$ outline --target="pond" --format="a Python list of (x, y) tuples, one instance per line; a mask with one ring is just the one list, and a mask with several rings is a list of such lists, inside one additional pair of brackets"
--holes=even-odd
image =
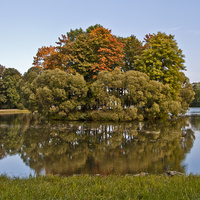
[(176, 171), (188, 174), (200, 174), (200, 159), (198, 159), (200, 148), (200, 108), (191, 108), (187, 115), (172, 121), (151, 123), (143, 122), (119, 123), (69, 122), (42, 122), (35, 116), (30, 114), (0, 115), (0, 175), (5, 174), (11, 177), (27, 177), (31, 176), (51, 174), (63, 176), (69, 176), (75, 174), (99, 174), (103, 175), (116, 174), (120, 175), (131, 174), (137, 174), (141, 172), (160, 174), (169, 170)]

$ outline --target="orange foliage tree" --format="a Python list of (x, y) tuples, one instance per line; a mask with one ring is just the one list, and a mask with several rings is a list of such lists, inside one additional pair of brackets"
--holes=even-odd
[(104, 70), (110, 71), (114, 69), (114, 68), (122, 65), (122, 60), (124, 56), (123, 53), (123, 45), (120, 41), (119, 42), (115, 36), (111, 34), (111, 30), (106, 29), (102, 27), (93, 30), (89, 35), (89, 44), (92, 44), (93, 48), (96, 52), (97, 59), (93, 64), (93, 65), (91, 69), (95, 74), (101, 71), (106, 71)]
[(62, 35), (62, 36), (57, 43), (57, 47), (52, 46), (39, 48), (37, 53), (34, 59), (33, 65), (38, 67), (42, 69), (50, 69), (59, 68), (68, 72), (71, 73), (77, 72), (81, 74), (85, 77), (86, 81), (92, 81), (97, 76), (98, 72), (107, 70), (108, 71), (112, 71), (116, 67), (121, 67), (123, 64), (123, 60), (124, 56), (123, 51), (123, 44), (116, 36), (112, 35), (110, 30), (98, 25), (99, 26), (90, 27), (90, 31), (84, 32), (81, 28), (66, 34), (68, 35)]
[(34, 58), (33, 65), (42, 69), (53, 69), (54, 63), (53, 65), (54, 60), (50, 59), (51, 56), (57, 54), (56, 47), (52, 46), (48, 46), (50, 47), (42, 46), (44, 47), (39, 48), (37, 53), (35, 57)]

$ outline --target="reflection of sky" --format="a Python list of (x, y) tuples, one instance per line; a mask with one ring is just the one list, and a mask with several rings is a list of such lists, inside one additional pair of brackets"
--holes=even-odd
[(187, 111), (186, 115), (200, 115), (200, 108), (189, 108), (191, 109)]
[(196, 139), (195, 140), (193, 146), (191, 150), (187, 155), (186, 153), (186, 157), (182, 164), (184, 165), (186, 169), (186, 173), (189, 174), (191, 173), (196, 174), (200, 174), (200, 161), (199, 157), (200, 151), (200, 131), (196, 131), (195, 134)]
[(1, 160), (0, 161), (0, 175), (5, 174), (10, 177), (29, 177), (29, 175), (34, 176), (35, 176), (34, 170), (27, 166), (22, 160), (19, 155), (15, 155), (13, 156), (8, 156)]

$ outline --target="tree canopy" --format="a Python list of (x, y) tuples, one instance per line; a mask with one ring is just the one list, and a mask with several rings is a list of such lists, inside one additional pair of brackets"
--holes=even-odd
[(164, 84), (169, 84), (172, 93), (175, 99), (177, 98), (184, 78), (182, 75), (181, 70), (185, 70), (184, 61), (184, 56), (181, 49), (179, 49), (176, 41), (173, 35), (168, 35), (164, 33), (158, 32), (157, 34), (147, 35), (145, 39), (144, 49), (141, 55), (138, 55), (135, 69), (145, 73), (149, 76), (151, 80), (155, 80), (163, 83)]
[(17, 84), (21, 77), (21, 75), (19, 71), (13, 68), (9, 68), (3, 67), (1, 65), (1, 69), (0, 88), (0, 108), (15, 108), (22, 107), (21, 103), (20, 102), (20, 98), (19, 91), (17, 87)]
[(0, 98), (2, 105), (9, 100), (15, 108), (21, 101), (24, 107), (32, 111), (37, 111), (43, 115), (53, 118), (97, 120), (131, 121), (134, 120), (167, 118), (171, 116), (177, 116), (181, 113), (185, 113), (193, 99), (194, 94), (192, 86), (183, 72), (186, 69), (184, 65), (184, 56), (173, 35), (169, 35), (160, 32), (146, 35), (143, 42), (140, 41), (133, 35), (126, 37), (121, 37), (113, 35), (109, 29), (98, 24), (88, 27), (85, 31), (81, 28), (70, 31), (58, 38), (57, 46), (40, 47), (33, 61), (33, 66), (22, 76), (13, 69), (7, 70), (0, 66), (1, 77), (0, 81), (1, 89)]
[(100, 71), (106, 70), (110, 71), (114, 69), (114, 68), (123, 64), (123, 45), (117, 37), (111, 34), (111, 30), (105, 28), (100, 25), (96, 25), (88, 28), (86, 32), (81, 29), (72, 30), (65, 35), (62, 36), (57, 43), (59, 45), (56, 47), (43, 47), (39, 49), (34, 60), (33, 65), (41, 67), (43, 69), (50, 69), (59, 68), (67, 71), (71, 73), (77, 72), (84, 76), (86, 81), (92, 81)]

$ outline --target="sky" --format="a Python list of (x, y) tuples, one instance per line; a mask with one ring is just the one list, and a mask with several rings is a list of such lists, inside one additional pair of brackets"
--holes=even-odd
[(185, 64), (187, 71), (185, 71), (186, 76), (190, 79), (190, 82), (200, 82), (200, 66), (199, 62), (200, 52), (200, 0), (110, 0), (33, 0), (0, 0), (0, 64), (8, 68), (15, 68), (22, 74), (32, 67), (33, 58), (36, 54), (39, 47), (46, 46), (55, 45), (62, 33), (65, 34), (72, 29), (80, 28), (85, 29), (92, 25), (99, 24), (106, 28), (110, 29), (114, 35), (124, 37), (132, 35), (136, 36), (141, 41), (143, 41), (144, 36), (149, 33), (153, 34), (159, 31), (174, 35), (180, 49), (182, 49), (185, 56)]

